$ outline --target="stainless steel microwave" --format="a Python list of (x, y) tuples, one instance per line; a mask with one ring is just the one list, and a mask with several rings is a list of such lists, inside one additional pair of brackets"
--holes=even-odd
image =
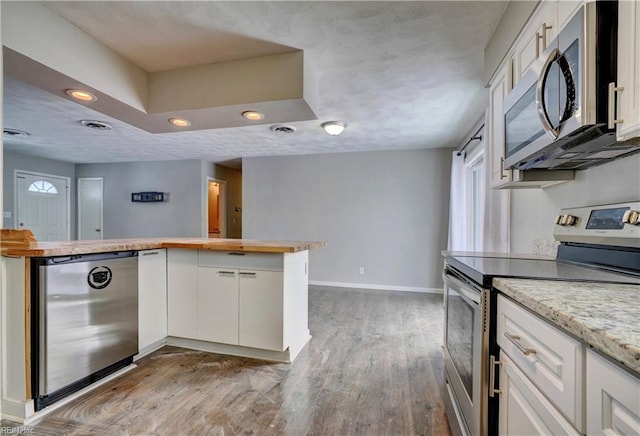
[(524, 75), (504, 100), (505, 152), (505, 167), (523, 170), (532, 168), (561, 169), (583, 169), (640, 150), (640, 142), (616, 143), (614, 120), (615, 116), (615, 94), (614, 89), (617, 72), (617, 27), (618, 5), (616, 1), (596, 1), (585, 4), (551, 43), (533, 66)]

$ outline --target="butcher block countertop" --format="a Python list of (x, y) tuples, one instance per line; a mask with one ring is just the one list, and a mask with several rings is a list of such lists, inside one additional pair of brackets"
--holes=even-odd
[(639, 374), (640, 370), (640, 286), (616, 284), (495, 278), (492, 283), (495, 288), (549, 321)]
[(135, 250), (142, 250), (162, 248), (179, 248), (205, 250), (272, 253), (293, 253), (311, 249), (324, 247), (327, 242), (283, 241), (276, 241), (237, 239), (180, 238), (151, 238), (71, 241), (39, 242), (26, 238), (21, 241), (3, 231), (0, 242), (1, 254), (7, 256), (18, 256), (33, 257), (56, 256)]

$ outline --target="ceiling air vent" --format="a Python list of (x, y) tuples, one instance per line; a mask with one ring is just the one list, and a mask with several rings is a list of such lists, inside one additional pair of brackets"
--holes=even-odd
[(294, 133), (296, 130), (296, 128), (292, 126), (282, 125), (272, 125), (271, 127), (270, 125), (270, 130), (276, 133), (283, 134), (283, 135), (290, 134)]
[(95, 129), (98, 130), (112, 130), (112, 126), (106, 123), (100, 121), (90, 120), (83, 120), (82, 119), (81, 124), (89, 128)]
[(3, 137), (8, 138), (22, 138), (26, 137), (30, 135), (28, 132), (15, 129), (8, 128), (4, 128), (6, 129), (3, 129)]

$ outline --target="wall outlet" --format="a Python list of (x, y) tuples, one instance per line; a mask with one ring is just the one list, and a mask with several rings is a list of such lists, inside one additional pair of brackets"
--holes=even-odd
[(11, 218), (11, 211), (3, 211), (3, 217), (6, 218)]
[(364, 267), (360, 267), (359, 269), (359, 273), (360, 275), (364, 275), (365, 273), (365, 269)]

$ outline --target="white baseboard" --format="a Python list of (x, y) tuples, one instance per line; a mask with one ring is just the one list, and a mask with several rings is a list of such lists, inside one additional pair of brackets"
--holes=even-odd
[[(295, 355), (292, 356), (289, 349), (282, 351), (276, 351), (224, 344), (169, 336), (167, 339), (167, 345), (171, 345), (194, 350), (209, 352), (226, 355), (244, 357), (261, 360), (284, 363), (291, 363)], [(304, 345), (297, 350), (293, 350), (297, 354), (303, 348)]]
[(443, 288), (414, 287), (373, 284), (351, 283), (320, 281), (314, 281), (310, 280), (308, 285), (322, 286), (346, 288), (392, 291), (405, 292), (432, 293), (439, 294), (443, 294)]
[(135, 362), (140, 359), (163, 347), (167, 344), (167, 338), (165, 337), (147, 346), (140, 350), (138, 354), (134, 356), (134, 362)]
[(23, 423), (26, 417), (34, 414), (34, 400), (29, 400), (19, 401), (6, 398), (2, 400), (2, 418), (9, 420), (14, 422)]

